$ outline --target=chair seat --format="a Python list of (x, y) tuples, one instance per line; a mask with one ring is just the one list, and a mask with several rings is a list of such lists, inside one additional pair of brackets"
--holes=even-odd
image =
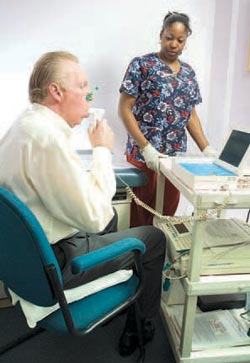
[[(115, 285), (121, 283), (130, 279), (133, 274), (133, 270), (118, 270), (116, 271), (101, 277), (97, 279), (71, 289), (64, 290), (65, 297), (68, 304), (79, 301), (88, 296), (96, 293), (102, 290)], [(57, 303), (54, 305), (46, 307), (33, 304), (17, 295), (14, 291), (8, 289), (8, 292), (14, 306), (18, 303), (18, 301), (26, 318), (27, 323), (30, 328), (34, 328), (38, 322), (44, 319), (49, 315), (60, 308), (59, 303)]]
[[(24, 311), (29, 327), (36, 326), (35, 335), (45, 329), (60, 334), (85, 335), (98, 326), (103, 324), (132, 304), (136, 313), (136, 320), (141, 352), (140, 357), (144, 357), (141, 332), (140, 318), (140, 310), (138, 299), (143, 290), (144, 282), (142, 256), (146, 248), (143, 242), (136, 238), (131, 237), (121, 239), (97, 250), (92, 251), (82, 256), (75, 257), (71, 262), (72, 273), (81, 273), (124, 256), (129, 253), (131, 254), (131, 265), (135, 266), (136, 275), (130, 275), (133, 271), (126, 270), (126, 278), (118, 281), (111, 285), (101, 284), (100, 288), (91, 291), (91, 295), (81, 294), (73, 301), (67, 297), (80, 288), (90, 293), (88, 283), (84, 284), (73, 289), (64, 290), (62, 273), (55, 255), (42, 227), (30, 209), (17, 197), (11, 192), (0, 186), (0, 213), (1, 217), (0, 230), (0, 276), (6, 288), (20, 305), (25, 302), (28, 307), (32, 306), (46, 311), (46, 315), (39, 315), (39, 320), (33, 309), (29, 319)], [(0, 355), (34, 336), (33, 332), (20, 337), (0, 348)], [(95, 283), (110, 275), (106, 275), (94, 280)], [(124, 270), (117, 270), (110, 274), (119, 273)]]
[[(79, 301), (69, 304), (69, 308), (71, 313), (74, 324), (76, 330), (81, 331), (86, 329), (91, 324), (101, 318), (126, 301), (132, 296), (136, 289), (138, 284), (138, 279), (134, 274), (128, 281), (111, 287), (89, 296)], [(68, 330), (65, 323), (61, 310), (58, 310), (47, 317), (39, 322), (38, 326), (60, 334), (68, 334)]]

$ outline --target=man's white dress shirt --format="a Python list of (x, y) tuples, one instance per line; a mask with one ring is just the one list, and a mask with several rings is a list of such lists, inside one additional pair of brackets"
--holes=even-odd
[(33, 104), (30, 109), (26, 110), (18, 119), (0, 142), (0, 185), (14, 192), (34, 213), (44, 230), (50, 243), (53, 244), (62, 239), (73, 235), (79, 231), (86, 231), (91, 233), (98, 232), (104, 229), (113, 216), (112, 199), (116, 189), (116, 183), (112, 165), (112, 156), (110, 150), (104, 147), (94, 147), (92, 166), (89, 172), (84, 171), (83, 163), (71, 145), (72, 130), (65, 120), (48, 108), (39, 104)]

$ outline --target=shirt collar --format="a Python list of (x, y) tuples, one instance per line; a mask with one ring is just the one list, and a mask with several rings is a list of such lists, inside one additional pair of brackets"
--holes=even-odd
[(71, 137), (73, 133), (73, 131), (72, 129), (64, 119), (58, 114), (52, 110), (48, 107), (37, 103), (33, 103), (30, 108), (34, 111), (38, 112), (46, 117), (47, 117), (68, 136)]

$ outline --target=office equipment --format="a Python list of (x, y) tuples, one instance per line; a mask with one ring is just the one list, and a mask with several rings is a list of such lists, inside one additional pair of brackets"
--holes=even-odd
[[(204, 348), (196, 352), (193, 348), (193, 335), (196, 313), (198, 296), (245, 293), (250, 292), (250, 273), (200, 276), (203, 247), (203, 234), (207, 221), (198, 218), (204, 215), (207, 215), (209, 210), (219, 206), (223, 208), (238, 209), (249, 209), (250, 205), (250, 190), (246, 189), (224, 190), (194, 190), (187, 186), (185, 182), (173, 172), (171, 167), (163, 158), (160, 162), (160, 173), (158, 177), (156, 201), (156, 210), (161, 214), (163, 209), (162, 196), (164, 192), (165, 176), (171, 182), (194, 207), (194, 223), (192, 231), (192, 243), (189, 255), (189, 266), (185, 277), (171, 281), (170, 290), (167, 292), (163, 292), (162, 307), (162, 314), (165, 318), (165, 324), (167, 332), (172, 348), (177, 363), (229, 363), (242, 362), (249, 363), (250, 349), (250, 342), (242, 346), (233, 346), (234, 343), (229, 341), (223, 348), (214, 347), (208, 350)], [(171, 308), (171, 303), (175, 305), (180, 304), (183, 306), (183, 316), (181, 326), (178, 334), (172, 321), (169, 317), (168, 313)], [(176, 294), (177, 287), (182, 293), (182, 297)], [(231, 247), (219, 247), (222, 248), (233, 248)]]
[[(108, 287), (69, 303), (62, 285), (62, 275), (56, 258), (43, 230), (32, 212), (12, 193), (4, 188), (0, 187), (0, 213), (1, 217), (0, 232), (0, 276), (6, 287), (30, 304), (45, 307), (51, 307), (58, 303), (58, 309), (37, 322), (38, 332), (42, 332), (40, 328), (63, 334), (83, 335), (89, 332), (132, 304), (134, 304), (136, 312), (139, 313), (137, 299), (142, 290), (143, 272), (141, 268), (141, 256), (145, 250), (144, 244), (139, 240), (132, 238), (124, 239), (106, 247), (72, 259), (72, 269), (75, 273), (79, 273), (132, 251), (136, 272), (127, 280)], [(1, 354), (23, 341), (19, 338), (12, 343), (0, 349)], [(145, 357), (141, 343), (141, 363)], [(138, 331), (140, 334), (140, 319), (138, 314)], [(25, 335), (25, 339), (35, 335), (32, 330), (29, 336)]]
[(232, 130), (232, 131), (227, 141), (218, 158), (214, 159), (194, 157), (177, 157), (173, 162), (172, 170), (175, 175), (184, 181), (187, 186), (192, 189), (205, 189), (203, 190), (220, 189), (250, 189), (250, 175), (245, 175), (244, 162), (248, 156), (248, 151), (250, 143), (250, 133), (237, 130)]
[[(236, 219), (233, 218), (229, 219), (215, 219), (207, 220), (204, 227), (204, 231), (202, 243), (204, 248), (219, 247), (225, 246), (229, 245), (240, 244), (247, 242), (250, 244), (250, 226), (243, 221)], [(159, 228), (163, 230), (169, 238), (172, 245), (175, 251), (179, 252), (191, 249), (192, 239), (192, 232), (194, 221), (188, 222), (173, 223), (169, 221), (165, 222), (155, 218), (154, 224)]]
[(227, 141), (218, 158), (214, 163), (218, 165), (224, 167), (228, 170), (230, 170), (239, 174), (241, 173), (241, 167), (247, 155), (247, 150), (249, 149), (250, 141), (250, 133), (238, 130), (232, 130), (232, 131)]
[[(200, 275), (217, 275), (237, 273), (250, 273), (250, 226), (243, 221), (233, 218), (229, 219), (215, 219), (207, 220), (204, 224), (201, 243), (203, 247)], [(170, 254), (172, 261), (174, 258), (177, 262), (170, 266), (179, 269), (182, 276), (187, 274), (190, 261), (189, 253), (186, 253), (192, 248), (192, 230), (195, 221), (189, 222), (174, 223), (168, 222), (160, 222), (155, 220), (154, 225), (161, 229), (167, 236), (170, 243)]]
[(162, 230), (167, 236), (170, 241), (171, 256), (173, 259), (176, 255), (176, 251), (178, 253), (183, 251), (190, 250), (192, 238), (192, 232), (193, 222), (184, 222), (176, 223), (178, 222), (173, 223), (168, 221), (163, 221), (158, 218), (154, 218), (154, 225)]

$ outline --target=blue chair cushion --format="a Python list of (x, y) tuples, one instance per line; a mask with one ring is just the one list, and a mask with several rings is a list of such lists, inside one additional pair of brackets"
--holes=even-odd
[[(91, 324), (105, 315), (130, 298), (135, 291), (138, 285), (138, 279), (134, 274), (128, 281), (111, 287), (89, 296), (79, 301), (77, 301), (68, 305), (71, 313), (74, 324), (76, 330), (81, 331), (87, 328)], [(38, 326), (42, 327), (50, 331), (56, 332), (60, 334), (68, 334), (68, 330), (67, 330), (61, 310), (56, 311), (38, 323)]]

